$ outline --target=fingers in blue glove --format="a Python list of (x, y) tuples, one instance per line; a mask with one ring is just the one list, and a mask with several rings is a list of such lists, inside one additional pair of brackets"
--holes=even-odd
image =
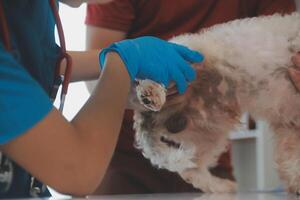
[(188, 48), (184, 46), (173, 43), (171, 43), (174, 48), (186, 61), (194, 63), (195, 62), (202, 62), (204, 60), (204, 56), (198, 52), (193, 50), (191, 50)]
[(175, 81), (177, 89), (180, 95), (181, 94), (182, 94), (186, 91), (188, 84), (183, 74), (180, 70), (181, 69), (176, 68), (172, 74), (171, 75), (173, 80)]
[(188, 64), (185, 60), (181, 59), (178, 59), (178, 64), (179, 68), (184, 75), (186, 80), (189, 82), (190, 82), (196, 79), (196, 72), (189, 63)]
[(170, 81), (168, 77), (166, 75), (161, 81), (161, 82), (165, 88), (169, 88), (168, 87), (170, 83)]

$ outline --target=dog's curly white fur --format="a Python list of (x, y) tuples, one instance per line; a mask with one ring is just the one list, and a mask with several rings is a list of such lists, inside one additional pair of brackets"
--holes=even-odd
[(136, 145), (154, 165), (179, 173), (183, 179), (206, 192), (231, 192), (236, 190), (235, 182), (213, 176), (208, 170), (216, 164), (220, 154), (226, 150), (228, 133), (238, 126), (241, 114), (248, 111), (253, 116), (268, 121), (274, 132), (277, 143), (276, 148), (276, 162), (280, 177), (285, 181), (289, 191), (300, 193), (300, 95), (297, 91), (288, 77), (287, 70), (292, 64), (290, 59), (293, 54), (300, 50), (300, 17), (298, 13), (284, 16), (276, 15), (238, 20), (212, 27), (197, 34), (182, 35), (170, 41), (187, 46), (204, 54), (205, 58), (204, 67), (199, 70), (197, 80), (193, 82), (186, 93), (168, 100), (159, 112), (140, 110), (135, 112)]

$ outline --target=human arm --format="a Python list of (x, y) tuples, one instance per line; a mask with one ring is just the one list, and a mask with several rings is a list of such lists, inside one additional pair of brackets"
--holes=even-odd
[[(68, 51), (68, 54), (72, 57), (73, 63), (71, 81), (95, 80), (99, 77), (100, 73), (99, 68), (98, 56), (100, 49), (104, 48), (113, 43), (121, 40), (125, 39), (126, 35), (126, 31), (116, 30), (112, 29), (98, 26), (90, 25), (87, 22), (86, 31), (86, 51)], [(86, 1), (80, 0), (62, 0), (60, 1), (71, 6), (76, 7), (80, 6), (83, 2), (94, 3), (99, 3), (108, 2), (111, 0), (90, 0)], [(63, 61), (61, 68), (61, 74), (64, 74), (64, 69), (65, 64)], [(98, 5), (87, 5), (89, 6), (98, 8)], [(124, 12), (131, 12), (126, 10)]]
[[(187, 68), (187, 63), (182, 64), (180, 58), (188, 62), (198, 62), (203, 60), (201, 55), (184, 47), (173, 44), (154, 38), (142, 38), (134, 40), (125, 41), (105, 50), (105, 62), (101, 62), (103, 71), (95, 91), (85, 105), (71, 122), (66, 121), (54, 107), (48, 114), (45, 108), (44, 116), (29, 122), (33, 125), (27, 125), (27, 130), (19, 133), (1, 146), (1, 150), (37, 178), (60, 192), (76, 195), (90, 194), (101, 181), (111, 157), (117, 139), (131, 81), (137, 78), (148, 78), (167, 83), (171, 80), (178, 81), (178, 75), (184, 77), (183, 86), (193, 78), (193, 74), (187, 74)], [(11, 58), (11, 63), (0, 56), (0, 60), (10, 73), (2, 74), (0, 81), (9, 82), (8, 88), (0, 84), (0, 94), (10, 95), (16, 93), (16, 104), (8, 105), (7, 111), (12, 106), (15, 116), (6, 118), (5, 113), (0, 113), (0, 117), (3, 122), (0, 126), (0, 136), (9, 135), (10, 131), (15, 128), (16, 124), (12, 127), (5, 125), (14, 122), (23, 125), (17, 119), (27, 120), (42, 108), (38, 105), (46, 105), (49, 109), (49, 103), (42, 91), (27, 73), (24, 79), (25, 70), (15, 61)], [(15, 82), (9, 78), (2, 80), (10, 74), (13, 79), (17, 78), (15, 71), (16, 67), (23, 71), (19, 75), (24, 78), (19, 79), (19, 85), (34, 85), (35, 90), (30, 89), (34, 86), (26, 88), (32, 92), (14, 86)], [(152, 64), (156, 67), (154, 71), (147, 71), (147, 64)], [(40, 93), (40, 98), (30, 98), (36, 93)], [(28, 100), (28, 105), (22, 100)], [(151, 54), (150, 58), (144, 55)], [(20, 114), (19, 110), (26, 111)], [(12, 57), (9, 53), (5, 55)]]
[(70, 123), (65, 120), (57, 110), (53, 108), (51, 112), (41, 121), (35, 126), (23, 134), (2, 147), (4, 152), (40, 180), (61, 192), (76, 195), (83, 195), (91, 193), (101, 180), (112, 154), (118, 135), (130, 83), (126, 69), (118, 56), (112, 54), (107, 56), (107, 65), (97, 87), (97, 89), (83, 108), (74, 119)]
[[(86, 42), (86, 47), (87, 51), (68, 51), (68, 54), (72, 57), (73, 65), (72, 72), (71, 81), (76, 81), (95, 80), (99, 77), (100, 73), (99, 62), (99, 55), (100, 49), (104, 48), (113, 43), (121, 40), (125, 39), (125, 32), (116, 31), (109, 29), (90, 26), (87, 26), (87, 30), (86, 33), (87, 37)], [(65, 73), (64, 72), (64, 68), (65, 64), (63, 61), (61, 68), (61, 74)]]
[[(103, 15), (102, 14), (107, 16), (111, 9), (103, 8), (102, 5), (93, 5), (87, 4), (86, 29), (86, 50), (101, 49), (106, 47), (114, 42), (122, 40), (126, 38), (126, 29), (124, 29), (124, 24), (129, 27), (130, 26), (128, 22), (126, 23), (128, 17), (123, 16), (127, 16), (131, 9), (122, 9), (122, 18), (115, 18), (114, 14), (113, 16), (104, 17), (105, 19), (98, 17)], [(90, 82), (86, 82), (87, 89), (91, 93), (96, 85), (95, 81)], [(113, 2), (115, 6), (118, 3)], [(121, 4), (125, 3), (126, 5), (127, 0)], [(102, 10), (105, 9), (105, 12)]]
[[(99, 54), (100, 50), (90, 50), (86, 51), (68, 51), (68, 54), (71, 56), (72, 60), (71, 81), (72, 82), (90, 80), (95, 80), (99, 78), (101, 71), (99, 67)], [(62, 61), (60, 68), (60, 74), (64, 75), (66, 65), (65, 60)]]
[(115, 42), (117, 42), (126, 39), (126, 32), (121, 30), (116, 30), (109, 28), (102, 27), (98, 26), (88, 25), (86, 27), (86, 48), (87, 50), (96, 49), (101, 49), (106, 47)]
[[(69, 55), (72, 57), (73, 63), (72, 76), (71, 81), (95, 80), (99, 77), (100, 73), (99, 62), (98, 56), (101, 49), (106, 47), (115, 42), (125, 39), (125, 32), (112, 30), (113, 29), (100, 28), (102, 27), (87, 26), (86, 35), (86, 47), (87, 51), (68, 51)], [(64, 70), (65, 63), (62, 63), (61, 74), (63, 74)]]

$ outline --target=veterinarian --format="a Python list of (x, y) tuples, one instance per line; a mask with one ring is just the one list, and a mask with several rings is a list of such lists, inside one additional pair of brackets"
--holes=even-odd
[[(171, 81), (175, 82), (180, 93), (184, 92), (189, 82), (195, 79), (195, 73), (189, 63), (203, 61), (203, 56), (185, 47), (166, 42), (154, 37), (144, 37), (115, 43), (101, 51), (100, 56), (101, 68), (99, 64), (99, 51), (77, 52), (66, 52), (55, 0), (33, 0), (29, 1), (9, 0), (0, 0), (0, 141), (1, 147), (0, 176), (0, 198), (10, 198), (38, 196), (48, 196), (49, 194), (45, 186), (40, 181), (63, 193), (74, 195), (83, 195), (90, 194), (95, 190), (102, 179), (115, 147), (119, 133), (128, 93), (132, 81), (137, 78), (147, 78), (163, 83), (166, 87)], [(102, 73), (94, 92), (88, 101), (72, 121), (68, 122), (52, 104), (51, 97), (55, 99), (56, 89), (61, 80), (59, 76), (64, 74), (63, 87), (67, 88), (67, 81), (97, 79), (102, 68)], [(61, 49), (56, 44), (54, 38), (54, 26), (56, 22), (59, 32)], [(77, 0), (71, 1), (65, 0), (66, 3), (70, 3), (74, 6), (82, 1)], [(71, 57), (73, 61), (73, 70), (71, 66)], [(103, 3), (108, 0), (97, 0)], [(61, 98), (63, 102), (65, 92)]]
[[(212, 0), (198, 1), (200, 0), (177, 0), (172, 3), (165, 0), (135, 0), (131, 1), (127, 0), (116, 0), (108, 4), (102, 5), (89, 5), (87, 9), (86, 23), (87, 25), (87, 45), (89, 49), (97, 49), (105, 47), (114, 42), (128, 38), (133, 38), (146, 35), (151, 35), (159, 37), (163, 39), (169, 39), (177, 35), (189, 32), (196, 32), (203, 28), (217, 24), (240, 18), (277, 13), (288, 13), (295, 10), (295, 5), (294, 0), (261, 0), (257, 1), (239, 0), (228, 0), (224, 1)], [(102, 182), (97, 190), (96, 194), (148, 193), (175, 192), (186, 192), (197, 191), (190, 185), (184, 182), (177, 174), (155, 168), (151, 164), (139, 151), (134, 148), (134, 132), (132, 129), (132, 110), (127, 110), (124, 115), (124, 119), (118, 143), (112, 161)], [(232, 178), (232, 170), (230, 162), (230, 154), (228, 153), (222, 156), (217, 167), (212, 171), (216, 174), (222, 177)], [(89, 92), (92, 92), (94, 87), (92, 83), (88, 83)]]

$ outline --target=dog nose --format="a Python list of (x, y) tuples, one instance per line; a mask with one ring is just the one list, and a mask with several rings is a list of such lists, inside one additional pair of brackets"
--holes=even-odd
[(182, 131), (186, 128), (188, 121), (185, 115), (181, 113), (176, 113), (166, 120), (165, 125), (165, 126), (168, 131), (169, 132), (174, 134), (178, 133)]

